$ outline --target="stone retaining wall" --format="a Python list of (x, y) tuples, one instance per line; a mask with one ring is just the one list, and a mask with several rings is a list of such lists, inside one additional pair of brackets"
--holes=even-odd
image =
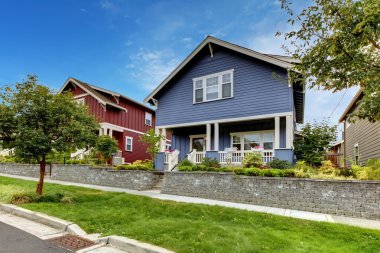
[(167, 172), (165, 174), (161, 192), (167, 194), (197, 197), (259, 205), (331, 214), (338, 215), (380, 220), (380, 181), (334, 180), (300, 179), (294, 178), (276, 178), (256, 177), (238, 176), (231, 173), (191, 172)]
[[(112, 170), (105, 168), (104, 169), (92, 168), (82, 165), (53, 165), (51, 172), (51, 179), (88, 184), (117, 187), (138, 190), (148, 190), (153, 188), (157, 184), (159, 177), (155, 172), (143, 171), (132, 171)], [(39, 177), (39, 165), (4, 164), (0, 164), (0, 173), (24, 176), (35, 177)], [(49, 166), (47, 164), (47, 175), (50, 175)]]

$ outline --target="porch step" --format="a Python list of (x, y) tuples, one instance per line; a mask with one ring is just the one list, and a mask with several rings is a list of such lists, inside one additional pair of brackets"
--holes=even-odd
[(159, 178), (156, 184), (153, 188), (153, 190), (161, 190), (162, 186), (163, 178), (164, 176), (163, 175), (159, 175)]

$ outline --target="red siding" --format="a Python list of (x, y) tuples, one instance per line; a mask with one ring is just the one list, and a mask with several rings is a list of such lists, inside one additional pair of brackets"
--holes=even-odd
[[(85, 103), (88, 107), (89, 113), (95, 117), (100, 123), (105, 122), (144, 133), (155, 126), (155, 112), (121, 97), (118, 105), (127, 109), (127, 112), (108, 105), (106, 109), (91, 95), (83, 96)], [(146, 153), (146, 144), (139, 142), (140, 134), (125, 130), (123, 133), (113, 132), (113, 137), (118, 140), (120, 150), (122, 150), (122, 154), (125, 159), (125, 162), (130, 163), (134, 162), (136, 160), (140, 160), (151, 159), (149, 154)], [(133, 147), (132, 152), (125, 151), (125, 136), (133, 137)], [(86, 92), (77, 86), (68, 86), (75, 96), (85, 94)], [(152, 126), (145, 125), (145, 112), (148, 112), (152, 114)], [(101, 93), (113, 102), (117, 103), (113, 97), (105, 93)]]
[[(137, 160), (140, 160), (151, 159), (150, 155), (146, 153), (146, 144), (143, 143), (139, 141), (141, 134), (138, 134), (134, 132), (128, 131), (124, 131), (123, 136), (124, 134), (123, 143), (123, 157), (125, 158), (125, 162), (127, 163), (131, 163)], [(127, 136), (133, 138), (132, 147), (132, 151), (126, 151), (125, 148), (125, 140)]]

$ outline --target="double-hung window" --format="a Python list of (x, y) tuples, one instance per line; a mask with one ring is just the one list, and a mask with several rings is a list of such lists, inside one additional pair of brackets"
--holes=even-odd
[(130, 153), (133, 149), (133, 139), (132, 137), (128, 137), (127, 135), (126, 139), (125, 148), (126, 151), (130, 151)]
[(150, 126), (152, 126), (152, 114), (147, 112), (145, 112), (145, 125)]
[(229, 70), (222, 72), (213, 74), (206, 76), (195, 78), (193, 80), (193, 89), (194, 87), (193, 102), (195, 103), (199, 103), (228, 98), (233, 97), (233, 70)]

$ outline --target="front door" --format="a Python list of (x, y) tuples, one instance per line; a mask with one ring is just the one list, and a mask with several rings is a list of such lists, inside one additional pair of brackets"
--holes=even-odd
[(202, 152), (206, 150), (206, 136), (204, 135), (199, 135), (197, 136), (191, 136), (190, 139), (190, 151), (194, 150), (194, 149), (199, 152)]

